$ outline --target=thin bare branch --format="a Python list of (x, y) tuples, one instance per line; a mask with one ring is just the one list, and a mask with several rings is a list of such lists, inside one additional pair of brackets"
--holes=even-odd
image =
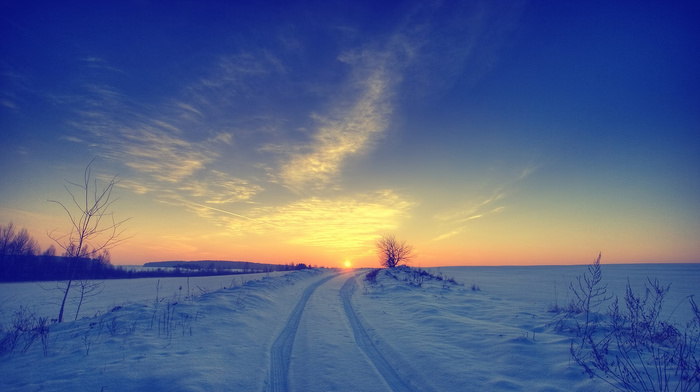
[[(115, 185), (119, 182), (118, 175), (113, 176), (101, 190), (96, 179), (91, 182), (93, 158), (84, 170), (82, 184), (66, 180), (64, 187), (68, 193), (75, 207), (75, 212), (59, 201), (53, 200), (48, 201), (58, 204), (66, 212), (71, 226), (68, 234), (58, 235), (55, 230), (47, 233), (50, 238), (60, 247), (64, 250), (67, 256), (73, 258), (73, 272), (71, 276), (75, 274), (75, 266), (78, 260), (86, 258), (90, 259), (94, 258), (101, 252), (115, 247), (131, 237), (123, 237), (125, 230), (120, 228), (128, 219), (117, 221), (111, 208), (118, 198), (112, 198), (112, 192)], [(62, 321), (65, 303), (73, 278), (71, 277), (66, 284), (58, 322)], [(68, 185), (72, 186), (80, 190), (80, 202), (77, 195)]]

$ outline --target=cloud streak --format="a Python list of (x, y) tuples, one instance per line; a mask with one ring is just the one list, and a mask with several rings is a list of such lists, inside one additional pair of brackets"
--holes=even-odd
[(468, 228), (472, 221), (482, 219), (505, 211), (506, 207), (501, 204), (508, 194), (513, 193), (513, 188), (516, 183), (523, 181), (535, 173), (539, 167), (535, 165), (528, 165), (521, 169), (516, 171), (512, 178), (496, 188), (490, 196), (467, 202), (458, 207), (435, 214), (432, 218), (441, 226), (450, 228), (448, 231), (432, 239), (432, 241), (440, 241), (453, 237), (462, 233)]
[(141, 105), (133, 102), (116, 89), (104, 84), (86, 83), (83, 94), (64, 99), (79, 108), (70, 124), (76, 130), (83, 132), (78, 135), (63, 135), (63, 139), (87, 144), (100, 155), (122, 164), (131, 170), (121, 185), (138, 194), (154, 193), (156, 200), (177, 200), (181, 198), (193, 198), (204, 203), (221, 205), (249, 200), (263, 190), (262, 186), (215, 169), (223, 150), (234, 145), (232, 132), (209, 130), (208, 118), (193, 104), (177, 100), (171, 100), (159, 105)]
[(247, 220), (252, 222), (259, 223), (264, 225), (268, 225), (276, 229), (283, 229), (280, 227), (272, 224), (263, 220), (253, 218), (243, 215), (213, 207), (185, 200), (181, 200), (186, 204), (198, 208), (201, 215), (203, 210), (207, 210), (216, 212), (224, 214)]
[(188, 192), (191, 196), (204, 198), (204, 202), (211, 204), (216, 204), (220, 205), (249, 200), (264, 189), (260, 185), (252, 184), (246, 180), (232, 177), (220, 171), (212, 170), (209, 174), (201, 179), (192, 179), (181, 185), (178, 189)]
[(495, 195), (473, 205), (469, 205), (463, 209), (459, 209), (444, 213), (436, 214), (434, 219), (443, 224), (449, 226), (457, 226), (451, 230), (434, 238), (433, 241), (440, 241), (455, 236), (464, 232), (469, 226), (469, 222), (474, 220), (481, 219), (491, 215), (500, 213), (505, 210), (505, 206), (500, 206), (494, 207), (494, 204), (505, 197), (505, 193), (496, 193)]
[(302, 147), (302, 152), (292, 153), (286, 162), (281, 165), (279, 176), (284, 184), (296, 191), (310, 187), (318, 189), (329, 183), (338, 175), (343, 163), (348, 157), (365, 152), (371, 145), (373, 140), (387, 128), (391, 110), (388, 100), (389, 95), (390, 81), (384, 70), (380, 69), (370, 75), (364, 83), (363, 92), (357, 101), (349, 110), (340, 112), (334, 120), (326, 120), (317, 115), (316, 120), (322, 123), (309, 146)]

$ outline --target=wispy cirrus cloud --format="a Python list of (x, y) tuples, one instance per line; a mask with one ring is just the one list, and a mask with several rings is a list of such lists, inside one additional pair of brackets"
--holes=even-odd
[(127, 166), (147, 175), (159, 182), (178, 183), (202, 170), (213, 158), (206, 150), (200, 146), (177, 137), (163, 128), (145, 127), (144, 128), (123, 130), (121, 134), (122, 138), (120, 144), (114, 145), (110, 154), (112, 158), (120, 158), (118, 154), (124, 154), (124, 161)]
[(225, 204), (249, 200), (264, 189), (260, 185), (250, 183), (248, 180), (232, 177), (225, 173), (213, 169), (209, 174), (182, 184), (178, 189), (185, 191), (193, 197), (202, 198), (205, 203), (214, 204)]
[(410, 63), (419, 43), (400, 29), (385, 42), (345, 51), (338, 56), (337, 61), (347, 64), (352, 70), (348, 75), (346, 83), (337, 90), (325, 115), (315, 113), (312, 117), (318, 125), (313, 129), (308, 143), (294, 146), (265, 146), (266, 149), (282, 153), (283, 157), (280, 161), (277, 175), (281, 183), (295, 192), (322, 189), (334, 183), (340, 174), (346, 160), (352, 157), (361, 155), (369, 151), (389, 127), (397, 88), (407, 67)]
[(505, 207), (498, 207), (491, 210), (478, 214), (472, 215), (464, 219), (462, 219), (459, 226), (446, 233), (440, 235), (434, 238), (433, 241), (440, 241), (460, 234), (464, 232), (468, 227), (467, 222), (473, 220), (484, 218), (486, 216), (502, 212), (505, 210)]
[(171, 133), (168, 127), (158, 129), (148, 128), (123, 132), (121, 143), (106, 149), (105, 156), (116, 159), (123, 159), (125, 165), (140, 174), (127, 183), (137, 193), (156, 192), (161, 199), (165, 198), (173, 200), (180, 199), (172, 196), (174, 191), (183, 198), (198, 200), (203, 203), (224, 204), (247, 201), (263, 190), (262, 186), (252, 182), (212, 168), (219, 157), (217, 146), (231, 144), (231, 135), (226, 133), (216, 134), (211, 138), (198, 143), (189, 142)]
[(3, 108), (15, 111), (21, 110), (28, 98), (36, 94), (29, 82), (29, 78), (20, 71), (10, 70), (7, 64), (0, 64), (0, 82), (4, 86), (0, 92), (0, 108)]
[[(250, 103), (273, 96), (275, 89), (271, 87), (286, 71), (281, 61), (273, 54), (265, 50), (259, 50), (252, 52), (243, 52), (220, 56), (204, 74), (191, 83), (183, 87), (183, 93), (177, 105), (186, 110), (180, 114), (187, 115), (196, 115), (209, 121), (220, 121), (232, 112), (237, 112), (237, 107), (251, 109)], [(261, 86), (267, 87), (262, 90)]]
[(464, 232), (474, 220), (484, 219), (490, 216), (506, 211), (506, 206), (502, 205), (508, 194), (512, 194), (515, 184), (524, 180), (536, 172), (539, 166), (533, 165), (528, 165), (521, 169), (515, 171), (511, 178), (500, 185), (488, 196), (477, 199), (466, 201), (462, 204), (452, 208), (444, 210), (434, 215), (433, 219), (437, 222), (439, 226), (449, 228), (446, 232), (434, 238), (433, 241), (440, 241), (460, 234)]
[(0, 100), (0, 106), (10, 109), (16, 109), (18, 108), (14, 101), (6, 98)]
[(390, 93), (391, 81), (383, 69), (378, 69), (364, 81), (363, 92), (351, 108), (336, 115), (334, 119), (326, 119), (316, 115), (316, 120), (321, 123), (309, 145), (301, 147), (300, 151), (291, 153), (286, 161), (282, 163), (279, 173), (282, 182), (290, 188), (297, 191), (303, 188), (321, 188), (330, 182), (338, 175), (343, 163), (348, 157), (365, 152), (371, 145), (375, 138), (387, 128), (391, 107), (388, 101)]
[(483, 217), (485, 213), (484, 211), (493, 208), (494, 205), (505, 197), (505, 192), (497, 191), (491, 196), (479, 201), (473, 202), (468, 202), (458, 208), (436, 214), (433, 219), (442, 222), (448, 222), (457, 224), (466, 222), (470, 220), (477, 219)]
[(96, 70), (107, 71), (117, 73), (125, 73), (123, 70), (116, 67), (111, 64), (106, 60), (102, 57), (96, 56), (88, 56), (80, 59), (87, 67)]
[(460, 234), (464, 232), (468, 227), (467, 222), (474, 220), (483, 218), (490, 215), (500, 213), (504, 211), (505, 207), (501, 206), (483, 212), (470, 215), (460, 219), (456, 222), (450, 222), (454, 224), (458, 224), (458, 226), (450, 231), (442, 234), (434, 238), (433, 241), (440, 241)]
[[(418, 96), (449, 83), (468, 66), (481, 67), (494, 61), (492, 55), (513, 27), (518, 15), (518, 7), (510, 7), (500, 11), (482, 4), (457, 6), (434, 4), (417, 4), (392, 33), (375, 40), (344, 51), (336, 58), (352, 69), (345, 85), (338, 89), (327, 114), (313, 116), (318, 125), (312, 132), (308, 142), (291, 146), (266, 146), (265, 150), (283, 153), (277, 173), (280, 182), (295, 192), (323, 189), (335, 184), (347, 159), (366, 153), (389, 128), (397, 94), (402, 88)], [(410, 85), (402, 82), (410, 74)], [(492, 28), (493, 22), (498, 22), (498, 28)]]
[(436, 214), (433, 218), (443, 226), (453, 227), (448, 232), (444, 233), (433, 239), (433, 241), (438, 241), (446, 239), (462, 233), (467, 228), (470, 221), (484, 218), (490, 215), (500, 213), (505, 210), (505, 206), (499, 206), (498, 202), (506, 196), (504, 192), (499, 191), (484, 199), (477, 201), (468, 202), (456, 208)]
[[(234, 145), (232, 132), (227, 130), (212, 130), (206, 114), (196, 107), (196, 103), (191, 103), (176, 99), (170, 99), (159, 105), (145, 105), (134, 102), (117, 89), (106, 84), (86, 83), (82, 94), (60, 99), (79, 108), (70, 123), (77, 134), (63, 135), (64, 139), (89, 144), (96, 153), (122, 164), (131, 170), (128, 180), (119, 184), (141, 194), (154, 193), (157, 200), (176, 200), (180, 197), (193, 198), (204, 203), (223, 204), (247, 200), (262, 190), (262, 186), (216, 169), (222, 150)], [(178, 197), (174, 197), (173, 192), (179, 193)]]

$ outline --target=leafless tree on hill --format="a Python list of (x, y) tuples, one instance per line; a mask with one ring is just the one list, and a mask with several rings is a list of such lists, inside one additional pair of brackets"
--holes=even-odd
[(384, 235), (375, 242), (377, 253), (383, 266), (389, 268), (393, 268), (401, 264), (406, 264), (413, 256), (413, 247), (404, 241), (397, 241), (394, 235)]

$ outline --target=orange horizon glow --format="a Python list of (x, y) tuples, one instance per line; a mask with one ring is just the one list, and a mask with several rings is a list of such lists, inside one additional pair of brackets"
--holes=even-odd
[[(227, 260), (275, 264), (302, 263), (311, 266), (338, 268), (377, 268), (381, 266), (371, 238), (352, 246), (327, 247), (323, 246), (302, 246), (293, 241), (287, 241), (283, 238), (268, 238), (264, 236), (248, 237), (247, 241), (230, 242), (227, 235), (191, 226), (189, 230), (174, 234), (156, 231), (136, 233), (125, 243), (111, 250), (113, 265), (141, 265), (147, 262), (166, 261)], [(664, 249), (655, 250), (653, 246), (638, 246), (634, 243), (605, 243), (606, 247), (579, 246), (575, 241), (559, 241), (557, 246), (530, 238), (518, 241), (511, 239), (487, 242), (485, 236), (476, 236), (473, 241), (466, 242), (450, 240), (419, 242), (408, 236), (396, 236), (400, 239), (404, 239), (415, 247), (415, 257), (409, 262), (411, 266), (426, 268), (456, 266), (524, 266), (547, 265), (587, 265), (602, 251), (602, 264), (671, 263), (699, 263), (692, 248), (683, 250), (679, 245), (674, 259), (668, 258)], [(43, 251), (52, 243), (43, 233), (30, 229), (30, 233), (37, 241)], [(59, 218), (51, 224), (44, 221), (40, 224), (50, 227), (58, 227), (61, 222)], [(13, 222), (17, 228), (27, 227), (25, 220), (19, 219)], [(196, 230), (204, 230), (201, 235)]]

